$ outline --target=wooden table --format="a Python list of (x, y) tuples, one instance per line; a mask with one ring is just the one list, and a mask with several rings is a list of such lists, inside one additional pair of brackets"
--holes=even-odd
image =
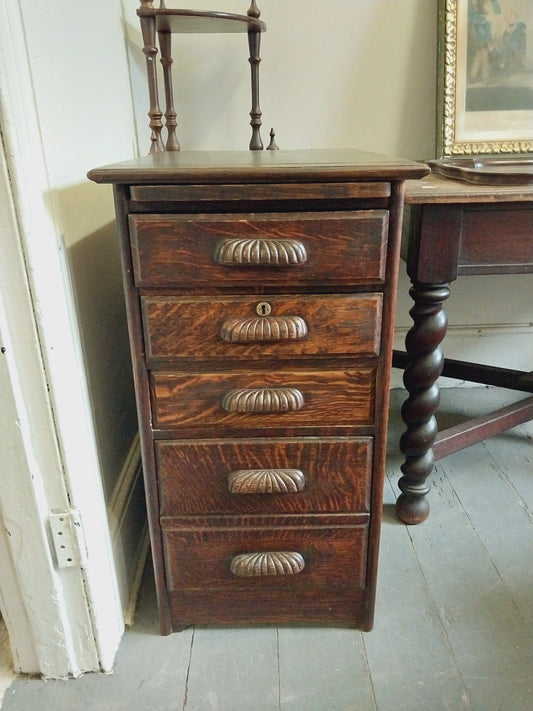
[(533, 396), (486, 416), (438, 433), (435, 415), (439, 404), (439, 391), (437, 379), (441, 375), (533, 393), (533, 374), (443, 358), (441, 344), (446, 334), (447, 318), (442, 306), (450, 293), (450, 283), (460, 275), (483, 274), (516, 274), (533, 272), (533, 185), (512, 186), (478, 185), (431, 175), (419, 181), (407, 181), (405, 228), (403, 254), (412, 285), (410, 293), (415, 303), (410, 312), (414, 324), (406, 336), (406, 352), (395, 352), (393, 366), (404, 368), (404, 383), (409, 395), (401, 410), (406, 429), (400, 441), (400, 449), (405, 458), (399, 483), (401, 492), (396, 505), (397, 514), (404, 523), (416, 524), (425, 520), (429, 513), (427, 480), (436, 460), (511, 427), (533, 419)]

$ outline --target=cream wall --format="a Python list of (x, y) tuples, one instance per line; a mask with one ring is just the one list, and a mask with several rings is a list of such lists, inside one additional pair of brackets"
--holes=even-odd
[(136, 150), (136, 135), (131, 113), (131, 98), (120, 1), (100, 0), (90, 3), (74, 3), (63, 0), (53, 3), (25, 0), (21, 5), (32, 74), (35, 102), (48, 178), (48, 191), (43, 197), (57, 226), (75, 301), (92, 405), (105, 493), (108, 501), (135, 434), (136, 426), (117, 244), (113, 223), (112, 191), (93, 184), (86, 177), (87, 170), (99, 164), (132, 157)]
[[(275, 126), (279, 148), (359, 147), (411, 157), (433, 155), (434, 140), (436, 0), (258, 0), (267, 29), (262, 39), (261, 96), (265, 141), (271, 126)], [(240, 35), (183, 35), (174, 37), (176, 101), (182, 149), (238, 149), (247, 147), (249, 138), (248, 115), (250, 108), (247, 39)], [(132, 68), (133, 90), (140, 137), (147, 136), (145, 119), (147, 103), (136, 1), (123, 0)], [(184, 5), (194, 10), (207, 8), (245, 13), (249, 0), (231, 0), (207, 3), (203, 0), (190, 0)]]

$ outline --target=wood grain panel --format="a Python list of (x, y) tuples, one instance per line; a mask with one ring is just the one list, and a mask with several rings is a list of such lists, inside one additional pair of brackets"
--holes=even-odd
[[(227, 286), (256, 284), (293, 286), (315, 284), (374, 284), (383, 283), (388, 225), (388, 212), (383, 210), (323, 213), (244, 215), (129, 215), (135, 281), (138, 286)], [(304, 245), (308, 258), (305, 264), (281, 268), (273, 266), (228, 266), (215, 263), (216, 246), (220, 240), (235, 237), (285, 239), (297, 240)]]
[(254, 203), (289, 201), (300, 204), (304, 201), (315, 200), (325, 201), (344, 200), (353, 203), (354, 199), (385, 198), (390, 196), (390, 183), (382, 182), (348, 183), (296, 184), (254, 185), (252, 192), (249, 185), (212, 185), (207, 192), (204, 185), (140, 185), (131, 187), (131, 198), (134, 203), (171, 203), (174, 209), (181, 203), (189, 203), (193, 201), (205, 208), (209, 208), (209, 204), (224, 201), (226, 205)]
[[(214, 358), (234, 358), (260, 359), (268, 357), (289, 358), (300, 356), (345, 355), (375, 356), (379, 354), (382, 299), (382, 294), (336, 296), (324, 295), (304, 295), (288, 296), (262, 295), (260, 299), (252, 297), (143, 297), (142, 302), (147, 358), (151, 361), (185, 358), (203, 359)], [(258, 320), (257, 307), (260, 302), (269, 303), (272, 316), (297, 316), (304, 319), (308, 333), (301, 339), (283, 339), (270, 341), (233, 342), (223, 339), (221, 333), (225, 325), (240, 320)]]
[[(302, 439), (215, 441), (162, 441), (156, 443), (156, 459), (158, 464), (160, 512), (162, 516), (206, 514), (289, 514), (368, 511), (369, 506), (372, 454), (372, 438), (321, 439)], [(295, 493), (281, 494), (231, 494), (228, 488), (228, 477), (233, 471), (267, 469), (295, 469), (301, 470), (305, 481), (304, 489)]]
[[(167, 583), (169, 590), (184, 589), (213, 589), (233, 591), (250, 590), (288, 589), (293, 590), (363, 588), (365, 580), (367, 526), (324, 528), (318, 526), (298, 529), (286, 528), (214, 529), (210, 530), (196, 528), (163, 530), (163, 542), (167, 563)], [(243, 553), (280, 550), (299, 551), (305, 562), (305, 567), (299, 575), (238, 578), (231, 573), (230, 567), (233, 557)]]
[[(234, 373), (180, 373), (152, 372), (151, 377), (152, 407), (154, 426), (161, 428), (188, 426), (225, 426), (238, 428), (311, 425), (315, 426), (372, 424), (374, 412), (375, 368), (370, 366), (341, 370), (320, 370), (260, 372), (245, 371)], [(228, 412), (223, 409), (223, 401), (226, 394), (236, 389), (270, 388), (296, 388), (303, 396), (303, 406), (297, 411), (269, 413)]]
[[(501, 273), (513, 266), (513, 273), (518, 271), (529, 272), (533, 271), (533, 208), (528, 204), (519, 209), (517, 205), (503, 206), (489, 206), (483, 205), (482, 208), (464, 207), (459, 263), (462, 273), (467, 273), (468, 268), (476, 273)], [(483, 234), (483, 240), (478, 237)]]
[(373, 622), (369, 603), (370, 595), (364, 590), (358, 588), (338, 590), (297, 590), (285, 588), (265, 591), (260, 589), (248, 590), (204, 589), (203, 588), (171, 590), (168, 595), (173, 631), (180, 631), (191, 625), (243, 625), (247, 626), (266, 624), (307, 625), (318, 624), (322, 626), (340, 625), (363, 630), (370, 630)]

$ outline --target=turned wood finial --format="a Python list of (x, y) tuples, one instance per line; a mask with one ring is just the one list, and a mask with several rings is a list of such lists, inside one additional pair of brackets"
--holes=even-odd
[(250, 17), (257, 19), (259, 18), (261, 14), (259, 8), (257, 7), (256, 0), (252, 0), (251, 5), (248, 11), (247, 10), (247, 15)]
[(271, 128), (270, 135), (270, 141), (267, 150), (279, 150), (279, 148), (276, 143), (275, 138), (275, 133), (274, 128)]
[(141, 6), (141, 8), (149, 9), (153, 9), (153, 0), (140, 0)]

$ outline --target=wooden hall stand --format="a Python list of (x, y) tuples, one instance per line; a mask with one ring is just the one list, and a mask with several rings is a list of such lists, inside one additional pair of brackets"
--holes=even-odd
[(436, 460), (509, 428), (533, 419), (533, 396), (491, 414), (438, 433), (435, 415), (438, 409), (439, 395), (437, 380), (440, 375), (533, 393), (533, 373), (445, 359), (440, 346), (446, 334), (447, 321), (443, 306), (450, 293), (449, 284), (460, 275), (533, 273), (533, 185), (478, 185), (442, 177), (433, 174), (420, 181), (407, 181), (405, 202), (406, 206), (404, 253), (412, 286), (410, 293), (415, 303), (410, 312), (414, 323), (406, 338), (406, 353), (394, 352), (393, 366), (404, 368), (404, 383), (409, 395), (402, 408), (402, 416), (407, 428), (400, 441), (400, 448), (405, 458), (399, 483), (401, 491), (396, 507), (398, 517), (407, 524), (421, 523), (429, 516), (428, 487), (427, 481)]

